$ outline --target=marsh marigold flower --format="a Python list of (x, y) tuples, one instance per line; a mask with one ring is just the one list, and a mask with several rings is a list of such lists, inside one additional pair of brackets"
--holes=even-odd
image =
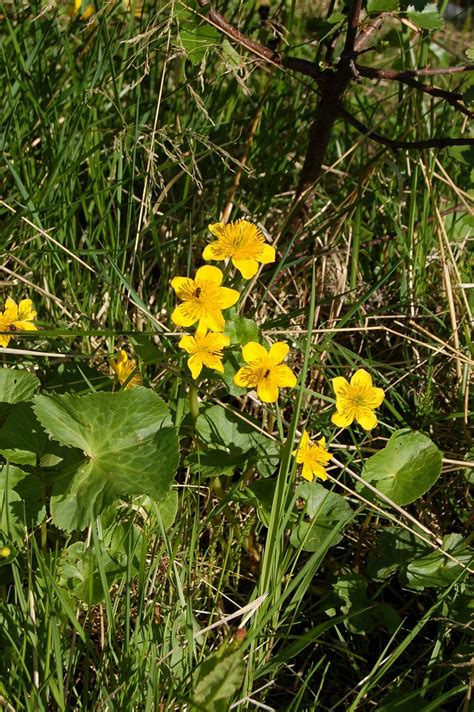
[(211, 232), (218, 239), (205, 247), (203, 254), (203, 260), (220, 260), (231, 259), (233, 264), (241, 273), (246, 280), (254, 277), (258, 270), (258, 263), (265, 264), (275, 262), (275, 249), (265, 242), (264, 235), (257, 226), (245, 220), (228, 223), (215, 223), (208, 226)]
[(223, 353), (223, 348), (230, 345), (230, 338), (222, 333), (203, 333), (197, 332), (194, 336), (188, 335), (184, 335), (181, 339), (178, 346), (190, 354), (188, 365), (194, 379), (198, 377), (204, 365), (221, 373), (225, 371), (222, 363)]
[(331, 379), (336, 396), (336, 410), (331, 419), (336, 426), (344, 428), (349, 426), (355, 419), (367, 432), (377, 425), (377, 418), (373, 410), (383, 403), (385, 395), (383, 389), (374, 387), (371, 375), (363, 369), (359, 369), (352, 377), (350, 383), (343, 377), (338, 377)]
[(292, 454), (296, 457), (297, 464), (303, 464), (302, 472), (302, 476), (309, 481), (312, 481), (314, 477), (326, 480), (327, 476), (324, 466), (331, 460), (332, 454), (327, 451), (325, 447), (325, 438), (323, 437), (315, 443), (311, 443), (308, 433), (304, 430), (298, 448), (294, 450)]
[[(29, 299), (21, 300), (18, 306), (12, 298), (6, 298), (4, 313), (0, 312), (0, 332), (5, 331), (35, 331), (39, 329), (31, 322), (36, 318), (37, 313), (33, 308), (32, 301)], [(0, 347), (6, 347), (12, 337), (10, 334), (0, 334)]]
[(176, 324), (183, 327), (189, 327), (198, 322), (198, 329), (200, 333), (210, 330), (216, 332), (224, 331), (225, 322), (221, 311), (232, 306), (238, 301), (240, 295), (238, 291), (221, 286), (223, 274), (219, 268), (212, 266), (204, 266), (197, 270), (195, 279), (183, 277), (172, 278), (171, 285), (178, 297), (183, 303), (176, 307), (171, 316), (172, 321)]
[(263, 346), (255, 342), (251, 342), (242, 347), (243, 360), (249, 365), (240, 369), (234, 376), (234, 383), (239, 386), (250, 388), (256, 388), (259, 399), (263, 402), (276, 402), (279, 395), (279, 388), (286, 387), (294, 387), (297, 381), (296, 377), (289, 367), (282, 363), (289, 351), (288, 344), (281, 342), (277, 342), (271, 346), (268, 352)]
[(140, 373), (136, 373), (132, 376), (133, 372), (137, 370), (137, 364), (135, 359), (129, 359), (128, 355), (124, 350), (120, 350), (117, 359), (110, 359), (110, 364), (118, 380), (121, 385), (126, 384), (125, 389), (133, 388), (142, 384), (142, 379)]

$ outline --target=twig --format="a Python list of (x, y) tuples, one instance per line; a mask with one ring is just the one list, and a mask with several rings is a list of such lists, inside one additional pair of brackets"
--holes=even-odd
[(462, 102), (463, 98), (462, 94), (450, 91), (437, 87), (427, 85), (419, 81), (411, 76), (410, 72), (388, 72), (388, 77), (386, 72), (368, 67), (362, 66), (356, 64), (355, 67), (358, 74), (371, 79), (385, 79), (397, 81), (405, 84), (432, 96), (438, 97), (443, 99), (459, 111), (470, 118), (474, 118), (474, 113), (464, 106)]
[(258, 57), (280, 68), (286, 68), (303, 74), (317, 80), (321, 77), (322, 72), (315, 63), (302, 59), (290, 56), (282, 58), (277, 51), (251, 39), (242, 33), (232, 25), (219, 13), (212, 8), (209, 0), (198, 0), (200, 7), (209, 11), (203, 18), (208, 22)]
[(427, 68), (415, 70), (404, 70), (400, 71), (388, 69), (373, 68), (358, 64), (356, 69), (364, 76), (377, 77), (381, 79), (399, 80), (402, 81), (412, 78), (441, 75), (448, 75), (467, 72), (474, 71), (474, 65), (461, 65), (445, 68)]
[(374, 131), (366, 126), (352, 115), (343, 107), (339, 105), (337, 112), (344, 120), (369, 138), (382, 145), (395, 149), (417, 149), (419, 150), (433, 148), (444, 148), (452, 146), (463, 146), (474, 145), (474, 138), (453, 138), (445, 137), (414, 141), (408, 141), (396, 139), (390, 139)]

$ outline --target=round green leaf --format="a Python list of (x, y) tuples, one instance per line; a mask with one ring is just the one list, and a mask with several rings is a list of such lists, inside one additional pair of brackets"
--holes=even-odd
[(0, 402), (3, 403), (15, 404), (24, 401), (31, 400), (40, 383), (36, 376), (24, 370), (2, 368), (0, 371)]
[[(254, 464), (258, 472), (264, 477), (270, 477), (277, 468), (280, 456), (280, 450), (278, 444), (253, 427), (248, 417), (244, 420), (221, 406), (205, 407), (200, 413), (196, 421), (196, 428), (200, 441), (207, 445), (207, 454), (213, 458), (204, 458), (202, 462), (204, 469), (200, 471), (208, 475), (232, 474), (238, 468), (245, 470), (249, 465)], [(193, 463), (200, 468), (200, 457)]]
[[(440, 451), (432, 441), (424, 434), (404, 429), (393, 433), (384, 449), (374, 455), (366, 461), (362, 477), (398, 505), (406, 505), (416, 500), (431, 488), (441, 474), (442, 455)], [(364, 496), (370, 497), (370, 493), (362, 487)]]
[(5, 540), (20, 540), (24, 537), (25, 529), (33, 527), (43, 521), (46, 511), (43, 504), (44, 496), (43, 486), (39, 478), (34, 474), (27, 473), (20, 468), (10, 465), (5, 465), (0, 470), (0, 529)]
[(54, 481), (51, 505), (53, 520), (58, 527), (68, 530), (85, 528), (108, 506), (121, 497), (145, 494), (157, 500), (165, 499), (178, 464), (179, 452), (177, 436), (166, 404), (154, 392), (142, 387), (114, 393), (92, 393), (85, 396), (68, 395), (40, 396), (35, 397), (34, 410), (40, 423), (49, 434), (63, 445), (79, 448), (86, 455), (85, 459), (58, 470)]
[(342, 530), (345, 525), (353, 516), (353, 512), (346, 499), (336, 493), (327, 490), (317, 482), (304, 482), (297, 487), (296, 496), (305, 500), (305, 507), (297, 524), (292, 530), (290, 540), (291, 544), (296, 547), (302, 546), (305, 551), (322, 551), (337, 544), (342, 538)]

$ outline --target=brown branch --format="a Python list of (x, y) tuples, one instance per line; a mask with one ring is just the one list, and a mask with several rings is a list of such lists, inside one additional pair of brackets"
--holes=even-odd
[(361, 122), (353, 116), (343, 106), (338, 106), (338, 115), (368, 138), (373, 140), (382, 145), (395, 149), (415, 149), (444, 148), (452, 146), (463, 146), (474, 145), (474, 138), (452, 138), (446, 137), (415, 141), (407, 141), (395, 139), (390, 139), (382, 135), (367, 127)]
[(459, 139), (441, 138), (418, 141), (406, 141), (389, 139), (367, 128), (341, 106), (342, 98), (351, 81), (358, 73), (369, 78), (392, 79), (403, 82), (419, 90), (444, 99), (466, 114), (466, 109), (461, 103), (461, 95), (434, 87), (430, 87), (416, 80), (416, 77), (431, 76), (435, 74), (452, 74), (470, 71), (474, 66), (465, 66), (437, 69), (408, 70), (401, 72), (390, 70), (373, 70), (368, 67), (354, 65), (357, 55), (363, 52), (374, 34), (384, 22), (386, 12), (360, 28), (361, 0), (353, 0), (349, 17), (343, 52), (336, 66), (321, 71), (315, 63), (294, 57), (282, 57), (278, 52), (252, 40), (226, 21), (224, 17), (212, 8), (209, 0), (198, 0), (200, 7), (206, 11), (205, 20), (262, 60), (282, 69), (287, 68), (310, 77), (319, 84), (320, 94), (313, 122), (310, 128), (308, 144), (303, 167), (288, 221), (290, 231), (294, 232), (299, 228), (314, 198), (314, 186), (320, 176), (335, 121), (340, 117), (370, 138), (385, 146), (395, 149), (421, 149), (474, 144), (474, 139)]
[(415, 70), (407, 70), (399, 71), (388, 69), (373, 68), (362, 65), (358, 65), (358, 70), (362, 75), (375, 78), (397, 80), (403, 80), (417, 77), (443, 75), (448, 75), (467, 72), (474, 71), (474, 65), (462, 65), (445, 68), (426, 68)]
[(204, 17), (209, 23), (221, 31), (240, 45), (251, 52), (259, 58), (280, 68), (286, 68), (301, 73), (314, 79), (319, 80), (321, 76), (321, 72), (316, 64), (310, 61), (290, 56), (283, 57), (276, 51), (264, 45), (249, 38), (232, 25), (219, 13), (211, 7), (209, 0), (198, 0), (200, 6), (204, 9), (208, 9), (207, 13)]
[(403, 83), (431, 96), (438, 97), (443, 99), (457, 110), (470, 118), (474, 118), (474, 112), (470, 111), (462, 102), (463, 98), (462, 94), (427, 85), (419, 81), (412, 76), (411, 72), (398, 72), (387, 70), (380, 70), (358, 65), (356, 63), (355, 67), (358, 74), (371, 79), (385, 79), (397, 81)]

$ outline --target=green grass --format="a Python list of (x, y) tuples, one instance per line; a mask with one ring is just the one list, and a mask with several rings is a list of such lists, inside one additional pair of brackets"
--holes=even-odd
[[(378, 582), (367, 575), (368, 560), (379, 533), (395, 518), (420, 531), (396, 509), (375, 509), (361, 500), (350, 470), (360, 474), (362, 461), (383, 446), (394, 429), (408, 427), (426, 432), (444, 453), (443, 472), (434, 489), (404, 509), (437, 538), (453, 532), (469, 536), (467, 468), (458, 464), (472, 458), (468, 400), (471, 308), (469, 301), (472, 176), (467, 149), (414, 152), (386, 150), (338, 121), (308, 220), (298, 235), (284, 234), (277, 244), (277, 258), (246, 291), (244, 315), (257, 321), (270, 339), (288, 341), (301, 388), (284, 393), (276, 409), (230, 395), (214, 380), (200, 387), (199, 398), (251, 418), (285, 446), (266, 527), (252, 505), (237, 497), (244, 491), (241, 472), (217, 482), (196, 473), (182, 461), (177, 477), (178, 512), (170, 527), (158, 505), (142, 509), (124, 503), (82, 533), (64, 534), (50, 523), (27, 533), (9, 565), (1, 568), (0, 641), (5, 654), (0, 700), (16, 710), (190, 710), (198, 673), (207, 657), (232, 637), (242, 618), (229, 616), (257, 600), (239, 649), (244, 655), (246, 676), (226, 709), (326, 710), (468, 710), (469, 585), (464, 568), (450, 585), (415, 590), (394, 577)], [(3, 353), (3, 365), (33, 368), (47, 390), (86, 392), (111, 385), (107, 359), (124, 343), (141, 357), (147, 384), (169, 403), (185, 455), (192, 439), (187, 395), (191, 378), (168, 316), (176, 304), (169, 279), (194, 272), (208, 238), (207, 227), (232, 200), (231, 218), (245, 217), (260, 222), (274, 239), (285, 227), (305, 154), (307, 134), (318, 96), (311, 80), (272, 68), (258, 68), (248, 54), (219, 40), (202, 63), (191, 63), (182, 46), (182, 4), (145, 2), (141, 19), (112, 4), (89, 23), (42, 9), (41, 3), (0, 2), (0, 69), (3, 92), (0, 129), (0, 259), (2, 296), (33, 298), (42, 331), (9, 344), (25, 353)], [(313, 552), (289, 544), (290, 520), (296, 503), (293, 449), (303, 429), (325, 436), (342, 467), (331, 466), (329, 489), (346, 496), (354, 514), (337, 546)], [(364, 123), (391, 137), (465, 136), (465, 118), (441, 102), (406, 87), (365, 81), (350, 86), (345, 106)], [(366, 65), (406, 68), (464, 63), (469, 35), (449, 29), (418, 35), (392, 20), (386, 46), (362, 56)], [(365, 366), (387, 393), (378, 428), (365, 437), (358, 427), (337, 436), (329, 418), (334, 406), (330, 378)], [(356, 629), (358, 607), (345, 610), (333, 587), (348, 574), (367, 576), (367, 602), (392, 606), (400, 617), (397, 625), (382, 619), (365, 635)], [(292, 54), (314, 59), (311, 3), (277, 2), (270, 8), (273, 21), (286, 28)], [(82, 596), (75, 595), (65, 577), (64, 547), (86, 541), (91, 553), (81, 566)], [(111, 583), (106, 534), (134, 523), (140, 536), (124, 535), (125, 569)], [(225, 14), (256, 39), (261, 31), (253, 4), (233, 2)], [(439, 86), (466, 88), (468, 79), (438, 77)]]

